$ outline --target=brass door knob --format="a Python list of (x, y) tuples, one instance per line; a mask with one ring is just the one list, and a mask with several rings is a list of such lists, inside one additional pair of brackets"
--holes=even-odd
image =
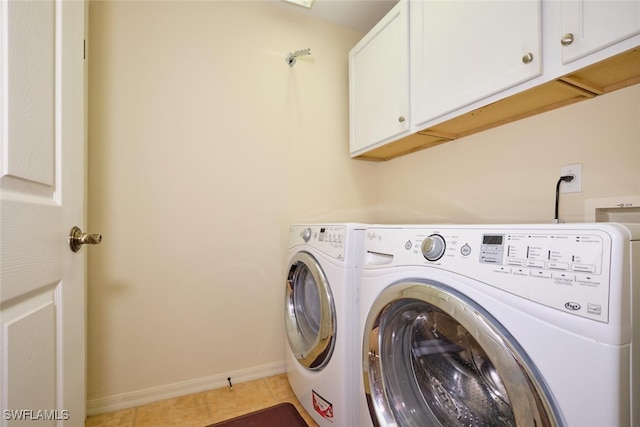
[(84, 233), (79, 227), (75, 226), (70, 230), (69, 237), (69, 244), (72, 251), (75, 252), (79, 251), (83, 244), (91, 244), (93, 245), (100, 244), (102, 240), (102, 236), (99, 234), (92, 234)]

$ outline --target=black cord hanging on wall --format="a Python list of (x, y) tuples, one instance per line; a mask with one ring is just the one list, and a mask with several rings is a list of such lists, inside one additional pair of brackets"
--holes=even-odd
[(564, 175), (566, 176), (561, 176), (557, 182), (556, 186), (555, 201), (555, 208), (554, 223), (560, 223), (563, 222), (559, 220), (559, 202), (560, 186), (562, 182), (571, 182), (576, 178), (572, 175)]

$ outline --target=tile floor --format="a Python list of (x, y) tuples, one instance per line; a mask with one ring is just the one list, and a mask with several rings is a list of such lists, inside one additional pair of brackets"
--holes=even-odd
[(292, 402), (310, 426), (314, 427), (318, 426), (304, 410), (289, 385), (286, 374), (279, 375), (234, 385), (232, 391), (227, 387), (161, 401), (142, 406), (89, 417), (85, 423), (85, 427), (157, 427), (170, 426), (193, 427), (204, 427), (210, 424), (285, 402)]

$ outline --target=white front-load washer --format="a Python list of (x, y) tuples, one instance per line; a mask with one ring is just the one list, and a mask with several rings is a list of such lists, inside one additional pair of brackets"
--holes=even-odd
[(359, 412), (355, 395), (357, 388), (357, 367), (360, 353), (356, 351), (358, 320), (356, 299), (359, 295), (359, 275), (363, 254), (362, 249), (365, 226), (354, 223), (336, 224), (290, 225), (289, 237), (288, 262), (286, 270), (285, 310), (286, 344), (286, 361), (288, 378), (293, 391), (306, 410), (320, 426), (349, 427), (357, 425)]
[(365, 253), (361, 281), (361, 333), (363, 338), (361, 366), (361, 426), (500, 426), (631, 427), (640, 425), (640, 263), (640, 225), (595, 223), (591, 224), (524, 225), (445, 225), (379, 226), (367, 228), (364, 246)]

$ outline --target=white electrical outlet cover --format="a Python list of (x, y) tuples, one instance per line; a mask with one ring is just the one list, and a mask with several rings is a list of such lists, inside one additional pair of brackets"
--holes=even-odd
[(562, 166), (560, 172), (560, 176), (570, 175), (574, 175), (574, 180), (570, 182), (562, 182), (560, 185), (560, 193), (568, 193), (581, 192), (582, 164), (574, 164), (570, 165)]

